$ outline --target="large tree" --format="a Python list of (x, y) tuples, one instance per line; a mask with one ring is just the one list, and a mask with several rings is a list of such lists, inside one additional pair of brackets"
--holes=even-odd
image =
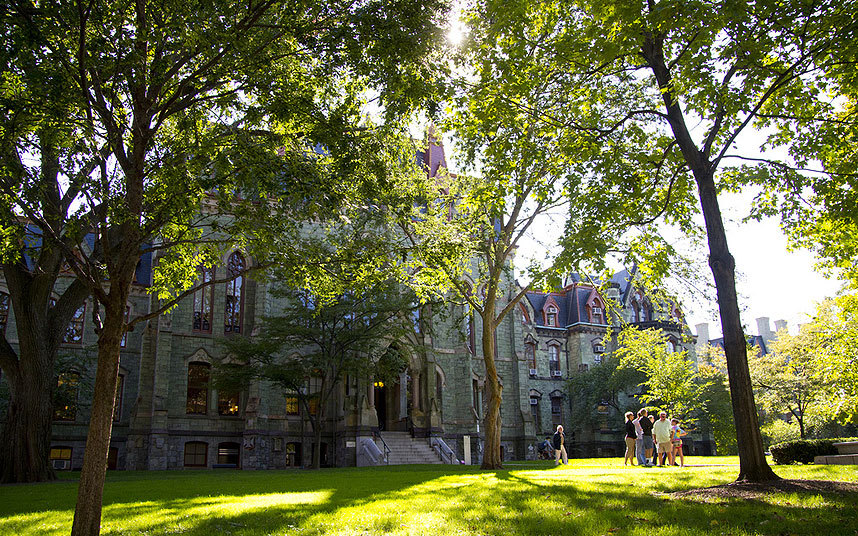
[[(692, 2), (648, 0), (636, 3), (591, 1), (503, 2), (479, 1), (475, 8), (493, 36), (493, 42), (515, 66), (524, 65), (536, 79), (549, 81), (545, 97), (555, 105), (541, 114), (543, 123), (562, 123), (570, 132), (589, 133), (590, 144), (582, 143), (580, 159), (597, 163), (615, 163), (639, 170), (634, 182), (645, 186), (666, 167), (677, 174), (677, 184), (694, 183), (705, 226), (724, 339), (740, 458), (739, 480), (759, 481), (777, 478), (765, 460), (751, 382), (735, 284), (735, 262), (729, 250), (718, 200), (719, 188), (740, 186), (749, 173), (726, 173), (731, 162), (756, 162), (757, 154), (744, 151), (750, 143), (740, 136), (767, 119), (766, 111), (782, 107), (780, 115), (797, 115), (794, 96), (805, 95), (822, 101), (833, 88), (823, 83), (841, 48), (853, 49), (856, 11), (854, 2), (837, 3), (700, 1)], [(638, 194), (632, 186), (626, 193), (630, 201)], [(605, 173), (608, 168), (593, 165), (593, 173)], [(798, 150), (802, 149), (783, 137), (779, 141)], [(524, 101), (509, 103), (520, 108), (530, 104)]]
[[(195, 245), (202, 228), (217, 236), (232, 234), (235, 242), (261, 257), (269, 249), (254, 250), (260, 243), (290, 252), (295, 225), (282, 224), (313, 215), (319, 204), (335, 205), (350, 196), (365, 200), (386, 178), (390, 154), (373, 145), (371, 131), (360, 126), (361, 99), (368, 87), (376, 88), (388, 119), (424, 98), (438, 69), (418, 70), (437, 49), (439, 2), (331, 2), (298, 4), (273, 0), (259, 3), (105, 2), (82, 4), (60, 1), (44, 3), (14, 2), (4, 13), (4, 23), (23, 34), (39, 36), (41, 57), (64, 71), (65, 90), (75, 101), (60, 125), (80, 125), (89, 162), (105, 147), (107, 156), (84, 178), (74, 201), (81, 211), (77, 219), (95, 237), (93, 249), (63, 245), (63, 228), (55, 226), (37, 206), (11, 191), (16, 209), (59, 245), (78, 280), (92, 293), (98, 344), (98, 359), (89, 431), (72, 534), (98, 534), (121, 339), (126, 329), (125, 306), (139, 257), (152, 244), (169, 249), (155, 282), (173, 297), (193, 283), (198, 265), (212, 262), (213, 252)], [(22, 60), (10, 68), (28, 77), (32, 67)], [(64, 180), (58, 180), (57, 191), (68, 193)], [(229, 229), (226, 222), (246, 222)]]
[[(555, 110), (557, 80), (518, 60), (540, 54), (542, 42), (516, 35), (501, 37), (493, 23), (495, 16), (478, 8), (469, 14), (470, 33), (457, 58), (456, 95), (451, 101), (445, 127), (454, 135), (461, 160), (470, 174), (429, 176), (424, 192), (424, 204), (404, 219), (405, 235), (413, 240), (415, 273), (412, 282), (420, 292), (451, 291), (464, 303), (467, 349), (483, 358), (488, 407), (484, 417), (485, 447), (482, 468), (495, 469), (502, 467), (500, 410), (503, 386), (496, 369), (496, 329), (531, 289), (555, 287), (561, 275), (574, 271), (602, 273), (610, 253), (619, 253), (628, 266), (641, 259), (641, 278), (663, 274), (675, 251), (650, 226), (658, 217), (667, 215), (675, 223), (687, 225), (686, 214), (673, 210), (673, 199), (688, 196), (687, 182), (675, 181), (676, 167), (669, 163), (659, 168), (653, 181), (641, 185), (637, 170), (604, 151), (600, 169), (606, 172), (595, 179), (590, 166), (580, 164), (578, 153), (588, 143), (559, 120), (546, 121)], [(520, 259), (516, 275), (512, 262), (521, 245), (534, 238), (561, 244), (542, 259)], [(481, 317), (479, 343), (471, 340), (477, 327), (470, 318), (473, 313)], [(524, 285), (511, 292), (516, 276), (527, 278)], [(554, 226), (547, 217), (552, 215), (565, 221)], [(629, 188), (638, 195), (633, 201), (624, 194)], [(504, 20), (510, 13), (502, 8)]]
[(391, 381), (409, 364), (398, 350), (404, 345), (413, 345), (414, 333), (412, 314), (419, 306), (413, 295), (394, 280), (383, 280), (362, 288), (354, 285), (342, 295), (322, 300), (304, 289), (278, 288), (273, 294), (286, 302), (282, 310), (265, 318), (258, 334), (251, 337), (233, 337), (223, 341), (231, 362), (217, 365), (216, 382), (234, 389), (246, 388), (253, 381), (267, 381), (281, 388), (287, 398), (295, 398), (302, 407), (303, 415), (309, 420), (314, 436), (312, 467), (318, 469), (321, 462), (320, 453), (323, 429), (327, 418), (327, 409), (347, 376), (362, 380)]
[[(5, 455), (0, 459), (0, 482), (34, 482), (55, 478), (49, 459), (57, 353), (70, 320), (91, 293), (88, 287), (77, 280), (58, 283), (64, 264), (64, 250), (77, 248), (84, 231), (80, 225), (66, 225), (83, 181), (106, 158), (106, 147), (90, 152), (80, 127), (65, 122), (75, 109), (75, 98), (68, 93), (68, 73), (45, 57), (45, 41), (28, 27), (12, 24), (5, 13), (0, 22), (0, 63), (8, 67), (0, 89), (0, 256), (6, 291), (2, 298), (7, 324), (11, 313), (15, 317), (17, 345), (11, 343), (12, 331), (4, 325), (0, 339), (0, 365), (9, 388), (7, 409), (0, 444)], [(18, 208), (21, 201), (38, 209), (45, 223), (64, 232), (54, 235), (45, 233)]]

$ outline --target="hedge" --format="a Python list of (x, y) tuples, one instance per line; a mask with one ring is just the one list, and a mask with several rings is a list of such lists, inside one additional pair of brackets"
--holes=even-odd
[(839, 454), (837, 450), (833, 445), (837, 443), (851, 441), (858, 441), (858, 438), (830, 438), (828, 439), (817, 439), (788, 441), (770, 447), (770, 451), (774, 462), (781, 465), (797, 463), (813, 463), (815, 456), (821, 456), (835, 455)]

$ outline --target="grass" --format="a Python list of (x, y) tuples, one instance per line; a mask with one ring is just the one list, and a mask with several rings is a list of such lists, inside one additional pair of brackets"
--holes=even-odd
[[(618, 459), (570, 460), (570, 466), (554, 468), (552, 462), (509, 463), (504, 471), (483, 472), (471, 467), (427, 466), (250, 472), (228, 471), (110, 472), (105, 489), (102, 535), (127, 536), (179, 534), (201, 536), (420, 534), (517, 535), (630, 535), (649, 536), (717, 534), (730, 535), (858, 535), (858, 494), (830, 495), (775, 494), (763, 500), (721, 500), (706, 503), (665, 498), (662, 493), (727, 483), (738, 473), (737, 458), (707, 458), (688, 459), (696, 467), (658, 469), (624, 468)], [(65, 535), (70, 531), (77, 485), (75, 472), (56, 483), (0, 486), (0, 535)], [(783, 477), (858, 482), (858, 466), (776, 466), (776, 472)]]

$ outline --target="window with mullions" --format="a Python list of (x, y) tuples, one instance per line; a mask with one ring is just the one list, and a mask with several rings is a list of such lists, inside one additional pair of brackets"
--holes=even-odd
[(74, 421), (76, 418), (76, 404), (80, 381), (80, 374), (76, 372), (63, 372), (58, 375), (57, 382), (57, 387), (54, 396), (54, 420), (61, 421)]
[(208, 401), (208, 391), (210, 375), (210, 364), (202, 362), (193, 362), (188, 365), (187, 401), (186, 410), (187, 414), (206, 414), (208, 409), (207, 405)]
[(286, 396), (286, 416), (295, 416), (299, 415), (299, 400), (297, 396)]
[[(213, 298), (213, 285), (208, 285), (197, 289), (194, 293), (193, 298), (193, 319), (192, 332), (211, 333), (212, 329), (211, 317)], [(214, 269), (209, 267), (200, 267), (198, 270), (199, 284), (204, 285), (214, 280)]]
[(557, 396), (553, 396), (551, 399), (552, 428), (556, 428), (558, 425), (563, 424), (562, 397)]
[(244, 284), (245, 278), (243, 274), (246, 267), (245, 259), (240, 253), (234, 252), (229, 258), (227, 268), (227, 274), (231, 281), (227, 283), (225, 305), (225, 323), (224, 334), (238, 333), (242, 333), (242, 313), (244, 293)]
[(208, 447), (207, 443), (194, 441), (185, 443), (184, 454), (184, 467), (207, 467), (207, 451)]
[(239, 405), (240, 393), (236, 391), (223, 391), (225, 392), (218, 391), (218, 414), (224, 416), (234, 416), (239, 415), (240, 411)]
[(594, 300), (589, 312), (590, 312), (590, 322), (594, 324), (604, 324), (605, 322), (604, 308), (600, 300)]
[(549, 359), (549, 369), (552, 376), (556, 376), (555, 372), (559, 373), (560, 371), (559, 350), (558, 346), (553, 345), (548, 347)]
[(525, 343), (525, 355), (528, 365), (529, 369), (533, 370), (537, 369), (536, 361), (535, 344), (531, 342), (527, 342), (529, 343)]

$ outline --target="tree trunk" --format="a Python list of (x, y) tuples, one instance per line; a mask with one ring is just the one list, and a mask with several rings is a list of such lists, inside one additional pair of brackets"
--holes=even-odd
[(766, 463), (747, 359), (746, 342), (741, 323), (735, 281), (735, 261), (729, 251), (714, 180), (715, 167), (697, 147), (687, 128), (682, 109), (675, 94), (670, 72), (665, 62), (661, 37), (649, 35), (645, 37), (641, 52), (656, 78), (665, 106), (669, 123), (678, 146), (696, 181), (707, 232), (709, 251), (709, 263), (715, 282), (726, 357), (732, 405), (736, 427), (740, 466), (738, 481), (765, 481), (779, 479)]
[(493, 300), (487, 298), (484, 311), (482, 326), (482, 341), (484, 361), (486, 369), (486, 383), (488, 398), (488, 405), (484, 421), (485, 445), (481, 469), (503, 469), (501, 453), (501, 423), (500, 410), (502, 398), (502, 386), (498, 380), (495, 358), (496, 350), (494, 340), (494, 323), (491, 318), (487, 318), (490, 313), (493, 317), (494, 305)]
[(312, 469), (320, 469), (321, 465), (321, 448), (322, 426), (321, 402), (317, 410), (318, 414), (314, 419), (314, 443), (312, 457)]
[(55, 381), (53, 366), (54, 360), (45, 355), (22, 359), (28, 366), (19, 367), (15, 374), (8, 374), (6, 378), (10, 391), (10, 399), (0, 447), (3, 454), (0, 458), (0, 483), (21, 483), (54, 480), (56, 476), (49, 460), (53, 414), (52, 394)]
[(120, 347), (124, 326), (124, 312), (128, 291), (118, 292), (119, 296), (114, 296), (115, 304), (108, 308), (98, 342), (98, 360), (90, 418), (90, 422), (71, 536), (98, 536), (100, 530), (103, 490), (106, 474), (119, 365)]

